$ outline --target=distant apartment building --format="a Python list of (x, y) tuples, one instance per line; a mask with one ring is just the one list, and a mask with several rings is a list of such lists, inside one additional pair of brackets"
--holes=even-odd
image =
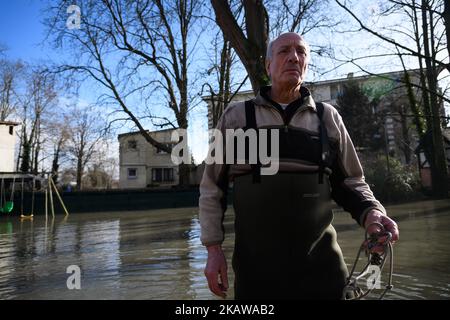
[[(355, 81), (371, 99), (376, 97), (378, 101), (373, 111), (378, 114), (384, 114), (382, 131), (384, 135), (385, 143), (387, 151), (404, 163), (408, 162), (408, 157), (410, 157), (410, 162), (417, 162), (415, 150), (419, 144), (419, 138), (413, 120), (413, 113), (410, 108), (410, 101), (408, 97), (407, 87), (404, 83), (404, 71), (392, 72), (354, 77), (353, 74), (349, 74), (347, 78), (323, 81), (307, 84), (312, 94), (316, 101), (324, 101), (336, 106), (338, 97), (342, 94), (344, 86), (349, 81)], [(417, 102), (421, 104), (422, 98), (422, 93), (420, 89), (420, 69), (408, 70), (409, 79), (413, 85), (413, 93)], [(440, 103), (440, 112), (442, 116), (446, 116), (443, 102)]]
[[(412, 123), (413, 118), (408, 107), (410, 103), (408, 99), (406, 88), (402, 81), (404, 75), (404, 71), (399, 71), (373, 75), (359, 76), (355, 76), (351, 73), (345, 78), (313, 82), (307, 82), (304, 84), (310, 91), (315, 101), (319, 101), (329, 103), (336, 107), (338, 97), (342, 94), (344, 86), (350, 81), (354, 81), (358, 83), (368, 95), (376, 95), (379, 101), (374, 112), (384, 111), (383, 126), (382, 131), (385, 136), (378, 138), (386, 140), (387, 148), (390, 153), (397, 155), (395, 156), (405, 163), (408, 156), (414, 156), (414, 150), (418, 146), (419, 140)], [(253, 91), (244, 91), (236, 94), (231, 103), (249, 99), (254, 96)], [(212, 128), (213, 122), (211, 108), (211, 96), (202, 97), (208, 105), (208, 119), (209, 129)], [(412, 83), (419, 85), (419, 70), (409, 70), (408, 72)], [(418, 101), (421, 101), (421, 92), (417, 89), (413, 89)], [(441, 113), (445, 115), (443, 104), (441, 106)], [(402, 110), (407, 112), (402, 115)]]
[(16, 136), (15, 129), (19, 124), (15, 122), (4, 121), (0, 121), (0, 172), (15, 172), (15, 154)]
[[(162, 150), (155, 147), (145, 140), (140, 132), (132, 132), (118, 135), (120, 156), (119, 165), (120, 165), (119, 188), (136, 188), (169, 187), (177, 185), (179, 181), (178, 166), (173, 164), (170, 153), (167, 153)], [(172, 132), (176, 129), (166, 129), (157, 131), (149, 132), (152, 138), (161, 143), (168, 145), (173, 144), (171, 138)]]

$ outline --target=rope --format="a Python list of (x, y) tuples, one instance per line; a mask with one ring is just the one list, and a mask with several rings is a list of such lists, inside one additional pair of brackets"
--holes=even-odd
[[(384, 231), (384, 227), (378, 223), (374, 223), (381, 227), (381, 232), (377, 234), (373, 234), (368, 238), (367, 227), (365, 234), (365, 239), (361, 245), (349, 276), (348, 276), (344, 291), (345, 299), (350, 300), (359, 300), (365, 297), (374, 290), (374, 285), (365, 292), (357, 285), (357, 281), (367, 274), (368, 269), (372, 265), (379, 266), (379, 276), (381, 276), (388, 255), (390, 262), (388, 282), (380, 296), (379, 300), (383, 299), (386, 293), (393, 288), (392, 280), (393, 274), (393, 266), (394, 262), (393, 255), (393, 247), (390, 241), (392, 238), (392, 233)], [(353, 275), (359, 260), (362, 251), (365, 251), (368, 258), (368, 261), (361, 273), (353, 279)], [(387, 236), (387, 238), (383, 245), (383, 254), (381, 255), (377, 253), (371, 253), (370, 249), (378, 244), (377, 240), (383, 236)], [(347, 298), (347, 292), (353, 292), (354, 296), (353, 298)]]
[(394, 262), (393, 253), (393, 247), (391, 243), (389, 241), (388, 245), (389, 251), (390, 258), (389, 256), (390, 261), (390, 265), (389, 276), (388, 284), (382, 294), (380, 295), (379, 300), (382, 300), (385, 295), (388, 292), (386, 291), (392, 290), (393, 286), (392, 282), (393, 274), (393, 266)]

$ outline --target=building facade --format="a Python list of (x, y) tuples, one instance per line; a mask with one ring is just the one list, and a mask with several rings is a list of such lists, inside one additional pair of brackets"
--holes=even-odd
[[(119, 188), (154, 188), (169, 187), (177, 185), (179, 181), (178, 166), (173, 164), (170, 153), (166, 153), (147, 142), (140, 132), (132, 132), (118, 135), (119, 145), (119, 163), (120, 167)], [(157, 141), (169, 145), (174, 145), (176, 142), (171, 141), (172, 133), (175, 129), (169, 129), (165, 130), (155, 131), (148, 133)]]
[(16, 134), (16, 126), (18, 126), (17, 122), (0, 121), (0, 172), (14, 172), (15, 166), (15, 156)]
[[(398, 159), (404, 164), (418, 163), (418, 161), (415, 150), (419, 144), (419, 137), (415, 128), (413, 112), (410, 107), (410, 102), (408, 95), (407, 87), (404, 83), (405, 71), (398, 71), (373, 75), (368, 75), (355, 77), (351, 73), (345, 78), (306, 84), (315, 100), (329, 103), (339, 108), (337, 101), (339, 96), (342, 95), (344, 87), (350, 81), (356, 82), (370, 100), (376, 99), (377, 103), (374, 106), (372, 111), (382, 117), (382, 127), (380, 130), (381, 135), (375, 138), (384, 140), (382, 144), (384, 145), (387, 152)], [(420, 104), (422, 99), (422, 94), (420, 90), (420, 69), (408, 70), (409, 79), (413, 85), (413, 93), (418, 104)], [(445, 117), (445, 111), (443, 103), (441, 101), (441, 115)]]

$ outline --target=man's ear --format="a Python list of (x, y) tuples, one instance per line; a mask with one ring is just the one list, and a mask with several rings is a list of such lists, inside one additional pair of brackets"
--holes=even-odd
[(266, 72), (269, 77), (270, 77), (270, 60), (267, 60), (266, 58), (265, 64)]

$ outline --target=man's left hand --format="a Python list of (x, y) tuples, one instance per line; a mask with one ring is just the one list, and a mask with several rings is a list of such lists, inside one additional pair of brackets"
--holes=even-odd
[[(399, 240), (399, 230), (396, 222), (384, 214), (377, 210), (372, 210), (367, 213), (365, 221), (365, 227), (369, 235), (375, 234), (379, 233), (383, 231), (391, 233), (392, 237), (390, 241), (392, 244)], [(387, 236), (383, 236), (378, 239), (379, 245), (383, 244), (388, 240)], [(376, 246), (373, 251), (375, 252), (382, 253), (382, 247)], [(381, 225), (383, 226), (384, 230), (382, 230)]]

